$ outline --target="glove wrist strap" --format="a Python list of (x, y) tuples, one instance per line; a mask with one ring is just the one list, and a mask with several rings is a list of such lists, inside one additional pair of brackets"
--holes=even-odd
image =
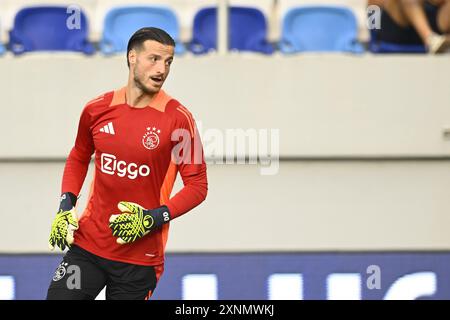
[(60, 200), (60, 206), (58, 211), (69, 211), (74, 207), (75, 207), (77, 201), (77, 197), (72, 193), (70, 192), (66, 192), (62, 194)]
[(157, 228), (170, 221), (171, 219), (170, 213), (168, 207), (164, 205), (164, 206), (159, 207), (151, 210), (146, 210), (146, 214), (150, 215), (153, 219), (154, 221), (154, 226), (151, 228)]

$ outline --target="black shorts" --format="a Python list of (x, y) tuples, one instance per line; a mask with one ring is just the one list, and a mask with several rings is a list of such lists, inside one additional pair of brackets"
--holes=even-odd
[(47, 300), (91, 300), (95, 299), (102, 289), (106, 286), (106, 300), (145, 300), (150, 297), (156, 286), (161, 267), (145, 266), (130, 264), (121, 262), (113, 261), (99, 257), (77, 246), (72, 246), (63, 258), (63, 260), (56, 270), (48, 289)]
[[(424, 44), (422, 40), (414, 27), (410, 26), (406, 27), (403, 27), (397, 24), (389, 14), (384, 10), (382, 10), (381, 15), (381, 29), (377, 31), (377, 36), (378, 40), (385, 42), (392, 43), (410, 45), (419, 45)], [(438, 11), (439, 7), (431, 4), (427, 0), (424, 5), (425, 14), (430, 25), (434, 32), (441, 34), (440, 30), (438, 28), (437, 21)]]

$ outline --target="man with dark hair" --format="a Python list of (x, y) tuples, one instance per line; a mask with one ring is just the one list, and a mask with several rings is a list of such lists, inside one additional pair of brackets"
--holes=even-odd
[(175, 42), (172, 37), (165, 32), (160, 32), (163, 30), (156, 28), (149, 27), (145, 28), (142, 28), (135, 32), (130, 39), (127, 46), (127, 64), (129, 68), (130, 64), (128, 57), (129, 53), (132, 49), (142, 49), (143, 42), (147, 40), (152, 40), (164, 45), (168, 46), (175, 47)]
[[(127, 51), (127, 63), (129, 67), (128, 84), (119, 90), (108, 92), (88, 102), (82, 112), (75, 144), (66, 162), (63, 176), (60, 208), (52, 225), (49, 243), (51, 247), (70, 248), (55, 272), (47, 293), (47, 299), (94, 299), (106, 285), (106, 299), (148, 299), (154, 290), (164, 268), (164, 251), (167, 240), (170, 221), (191, 210), (206, 198), (207, 190), (206, 166), (199, 136), (192, 115), (184, 106), (164, 92), (161, 88), (169, 73), (174, 56), (174, 41), (165, 31), (155, 28), (142, 28), (133, 34), (129, 41)], [(85, 179), (91, 157), (95, 151), (95, 171), (87, 206), (79, 221), (75, 209), (77, 198)], [(178, 171), (185, 185), (175, 196), (169, 197)]]

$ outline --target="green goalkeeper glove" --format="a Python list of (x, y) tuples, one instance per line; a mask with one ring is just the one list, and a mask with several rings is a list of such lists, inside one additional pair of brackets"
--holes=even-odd
[(137, 204), (131, 202), (121, 201), (118, 205), (118, 209), (123, 213), (119, 214), (111, 215), (109, 222), (110, 222), (109, 227), (111, 228), (113, 236), (118, 237), (117, 242), (119, 244), (129, 243), (139, 239), (166, 223), (170, 221), (170, 214), (168, 209), (165, 205), (155, 209), (148, 210)]
[(51, 229), (49, 240), (49, 247), (52, 251), (57, 246), (63, 251), (66, 247), (70, 247), (74, 240), (74, 231), (78, 229), (78, 221), (76, 211), (74, 206), (76, 202), (76, 196), (71, 193), (64, 193), (61, 197), (61, 201), (59, 210), (52, 224)]

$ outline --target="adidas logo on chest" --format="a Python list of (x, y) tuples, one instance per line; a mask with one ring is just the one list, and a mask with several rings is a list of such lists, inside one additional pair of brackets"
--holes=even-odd
[(105, 125), (101, 128), (100, 129), (99, 131), (105, 133), (113, 135), (115, 135), (115, 132), (112, 122), (109, 122), (109, 123)]

